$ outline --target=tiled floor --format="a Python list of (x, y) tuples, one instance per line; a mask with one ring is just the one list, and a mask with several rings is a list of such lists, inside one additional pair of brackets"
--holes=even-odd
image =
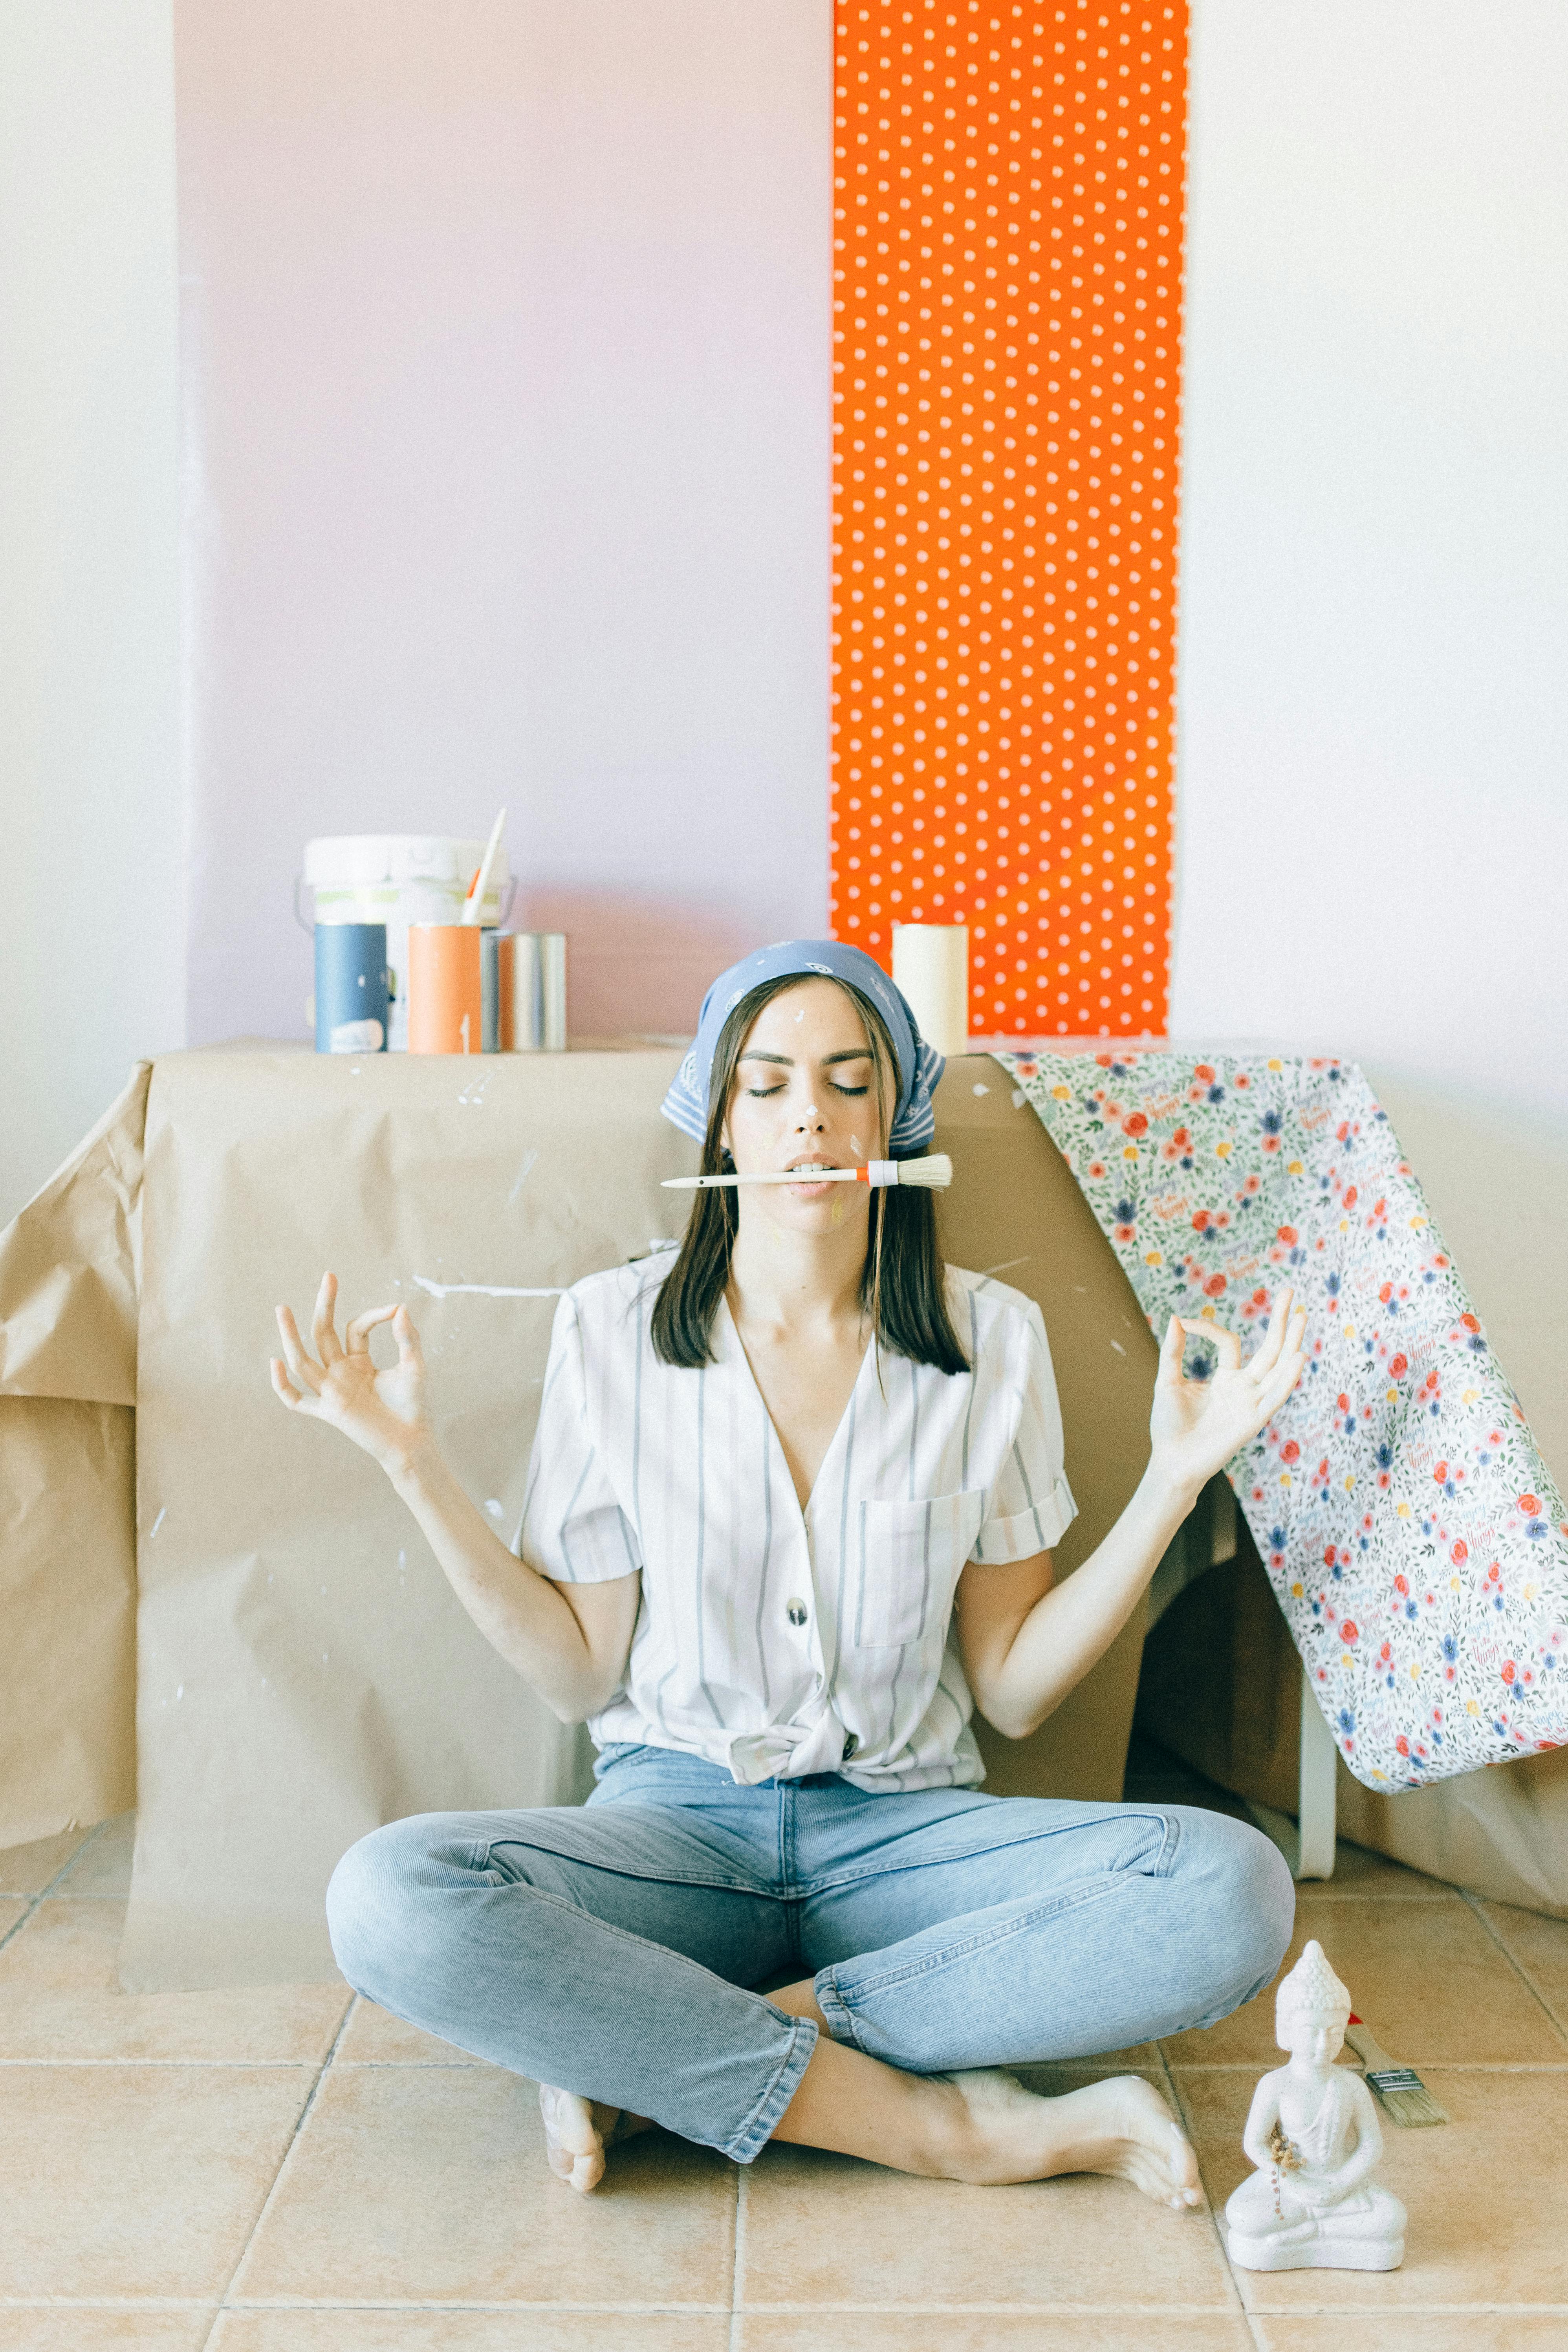
[[(1178, 2219), (1096, 2178), (986, 2191), (919, 2180), (806, 2150), (771, 2149), (749, 2170), (655, 2133), (620, 2152), (605, 2190), (579, 2201), (546, 2174), (532, 2086), (457, 2054), (334, 1986), (135, 1997), (110, 1990), (129, 1864), (130, 1823), (0, 1854), (0, 2352), (1562, 2352), (1568, 2345), (1568, 1926), (1476, 1900), (1348, 1847), (1330, 1885), (1301, 1894), (1299, 1940), (1318, 1935), (1390, 2051), (1418, 2066), (1453, 2119), (1447, 2129), (1388, 2132), (1383, 2177), (1410, 2208), (1408, 2256), (1395, 2274), (1231, 2273), (1211, 2212)], [(1257, 2074), (1274, 2060), (1268, 1996), (1208, 2033), (1182, 2034), (1135, 2057), (1184, 2114), (1215, 2210), (1243, 2174), (1239, 2131)], [(1128, 1793), (1226, 1801), (1145, 1751)]]

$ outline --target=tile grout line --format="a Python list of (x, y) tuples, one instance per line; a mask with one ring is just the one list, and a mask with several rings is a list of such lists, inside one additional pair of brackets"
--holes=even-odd
[[(1204, 2188), (1205, 2215), (1218, 2252), (1233, 2310), (1247, 2325), (1256, 2346), (1258, 2339), (1233, 2270), (1222, 2229), (1200, 2172), (1200, 2186)], [(1195, 2138), (1191, 2116), (1165, 2053), (1163, 2039), (1156, 2038), (1154, 2043), (1170, 2097), (1195, 2154)]]
[(228, 2281), (218, 2300), (211, 2326), (203, 2340), (202, 2352), (209, 2352), (237, 2276), (276, 2197), (284, 2174), (327, 2074), (332, 2065), (361, 1995), (353, 1990), (331, 2045), (317, 2072), (267, 2193), (242, 2245)]
[(732, 2271), (729, 2352), (742, 2352), (743, 2330), (743, 2309), (745, 2291), (748, 2165), (738, 2165), (737, 2169), (734, 2256)]
[(1568, 2042), (1568, 2031), (1558, 2018), (1551, 2003), (1534, 1982), (1527, 1969), (1481, 1908), (1482, 1898), (1471, 1895), (1468, 1890), (1460, 1889), (1462, 1897), (1488, 1936), (1542, 2010), (1554, 2029), (1564, 2041)]
[[(776, 2302), (750, 2306), (751, 2313), (773, 2316), (814, 2316), (824, 2313), (915, 2319), (942, 2316), (1156, 2318), (1168, 2315), (1212, 2321), (1219, 2307), (1210, 2304), (1167, 2300), (1110, 2304), (1080, 2302)], [(726, 2316), (723, 2305), (668, 2301), (626, 2303), (489, 2301), (303, 2298), (238, 2298), (221, 2307), (228, 2312), (284, 2314), (322, 2312), (520, 2315), (529, 2316)], [(1568, 2304), (1429, 2301), (1401, 2303), (1298, 2304), (1288, 2309), (1245, 2314), (1259, 2323), (1308, 2317), (1435, 2316), (1568, 2319)], [(0, 2296), (0, 2311), (107, 2311), (117, 2315), (213, 2310), (211, 2302), (202, 2297)]]
[(22, 1932), (42, 1903), (96, 1841), (100, 1838), (115, 1816), (111, 1816), (91, 1829), (60, 1868), (43, 1888), (31, 1897), (25, 1911), (9, 1930), (0, 1937), (0, 1952)]

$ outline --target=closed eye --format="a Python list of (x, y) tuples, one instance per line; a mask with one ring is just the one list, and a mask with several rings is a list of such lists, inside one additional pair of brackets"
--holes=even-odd
[[(842, 1086), (834, 1080), (831, 1084), (832, 1090), (845, 1097), (864, 1097), (868, 1091), (868, 1086), (851, 1087)], [(780, 1084), (765, 1088), (752, 1087), (746, 1090), (751, 1098), (757, 1099), (769, 1098), (784, 1090), (784, 1084)]]

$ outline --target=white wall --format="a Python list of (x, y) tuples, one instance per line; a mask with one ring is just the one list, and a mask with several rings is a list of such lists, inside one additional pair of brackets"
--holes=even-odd
[(522, 926), (568, 932), (574, 1034), (690, 1030), (711, 974), (752, 946), (826, 924), (833, 47), (829, 0), (181, 0), (176, 63), (192, 607), (192, 900), (189, 1024), (195, 1043), (247, 1032), (300, 1038), (310, 951), (289, 910), (305, 839), (359, 831), (484, 834), (505, 803)]
[(0, 1223), (21, 1205), (111, 1099), (134, 1057), (184, 1042), (184, 864), (177, 720), (176, 291), (171, 0), (0, 0)]
[(1179, 710), (1179, 864), (1173, 1028), (1184, 1035), (1269, 1037), (1351, 1054), (1463, 1108), (1568, 1131), (1568, 10), (1560, 0), (1196, 0), (1193, 48)]

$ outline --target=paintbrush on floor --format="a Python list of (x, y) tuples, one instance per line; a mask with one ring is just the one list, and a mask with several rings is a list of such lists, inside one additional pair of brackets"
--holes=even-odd
[(1418, 2127), (1446, 2124), (1450, 2120), (1413, 2068), (1396, 2064), (1384, 2052), (1364, 2022), (1352, 2012), (1346, 2030), (1346, 2041), (1363, 2064), (1365, 2080), (1394, 2122), (1405, 2127)]

